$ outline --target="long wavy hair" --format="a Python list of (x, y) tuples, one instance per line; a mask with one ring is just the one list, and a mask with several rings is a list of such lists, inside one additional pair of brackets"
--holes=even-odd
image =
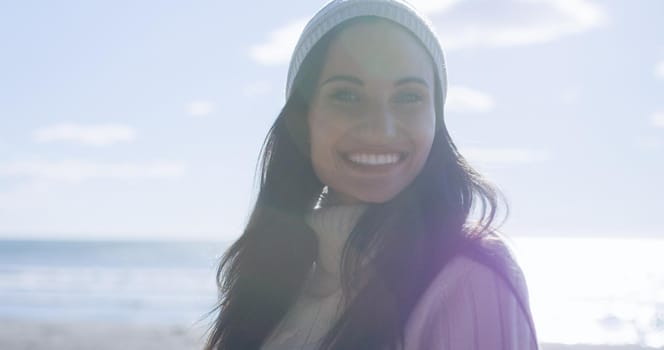
[[(507, 277), (504, 259), (494, 250), (486, 248), (488, 241), (498, 242), (494, 228), (500, 194), (470, 166), (454, 145), (445, 127), (443, 115), (443, 98), (441, 86), (437, 83), (435, 90), (436, 131), (430, 153), (424, 167), (411, 184), (390, 201), (369, 206), (347, 239), (342, 258), (341, 276), (345, 307), (343, 313), (322, 341), (322, 349), (396, 349), (402, 343), (405, 324), (418, 299), (439, 271), (456, 255), (464, 254), (494, 269), (518, 295)], [(260, 178), (258, 197), (243, 234), (225, 253), (218, 268), (219, 305), (212, 311), (218, 315), (211, 327), (205, 350), (234, 350), (258, 349), (294, 303), (318, 254), (316, 235), (304, 220), (324, 186), (314, 172), (309, 152), (309, 136), (307, 115), (330, 42), (349, 24), (367, 17), (348, 21), (329, 32), (316, 44), (303, 63), (293, 85), (292, 93), (267, 134), (256, 171)], [(469, 223), (469, 215), (476, 208), (477, 221)], [(522, 309), (526, 313), (526, 301), (519, 300)]]

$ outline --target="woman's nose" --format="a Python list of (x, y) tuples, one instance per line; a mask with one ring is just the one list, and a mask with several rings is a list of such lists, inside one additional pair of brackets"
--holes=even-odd
[(382, 102), (380, 103), (373, 103), (367, 111), (364, 128), (366, 136), (379, 139), (390, 138), (394, 137), (396, 134), (396, 122), (394, 114), (391, 110), (388, 102)]

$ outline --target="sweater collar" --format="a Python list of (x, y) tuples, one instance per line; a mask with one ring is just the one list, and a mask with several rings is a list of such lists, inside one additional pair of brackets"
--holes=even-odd
[(306, 220), (307, 224), (319, 235), (328, 235), (332, 234), (336, 236), (347, 236), (353, 229), (361, 216), (368, 209), (368, 204), (360, 203), (361, 204), (335, 205), (315, 208), (307, 215)]

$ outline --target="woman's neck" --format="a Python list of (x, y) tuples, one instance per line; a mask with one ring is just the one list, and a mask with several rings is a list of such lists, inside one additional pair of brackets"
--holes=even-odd
[(341, 261), (344, 247), (348, 238), (359, 218), (363, 214), (368, 205), (362, 203), (350, 204), (342, 204), (331, 205), (326, 201), (325, 206), (315, 209), (308, 218), (309, 224), (316, 233), (318, 240), (318, 255), (310, 286), (312, 291), (317, 294), (326, 294), (326, 292), (334, 291), (340, 287)]

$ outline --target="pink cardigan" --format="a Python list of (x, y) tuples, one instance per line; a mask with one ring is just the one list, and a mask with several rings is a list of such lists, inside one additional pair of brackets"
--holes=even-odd
[(438, 275), (424, 293), (411, 314), (405, 330), (405, 350), (493, 350), (497, 349), (522, 350), (535, 350), (539, 348), (531, 326), (531, 317), (528, 305), (528, 296), (525, 281), (518, 265), (514, 264), (510, 278), (526, 308), (525, 313), (519, 306), (515, 294), (500, 277), (491, 269), (482, 264), (463, 256), (459, 256), (451, 261)]

